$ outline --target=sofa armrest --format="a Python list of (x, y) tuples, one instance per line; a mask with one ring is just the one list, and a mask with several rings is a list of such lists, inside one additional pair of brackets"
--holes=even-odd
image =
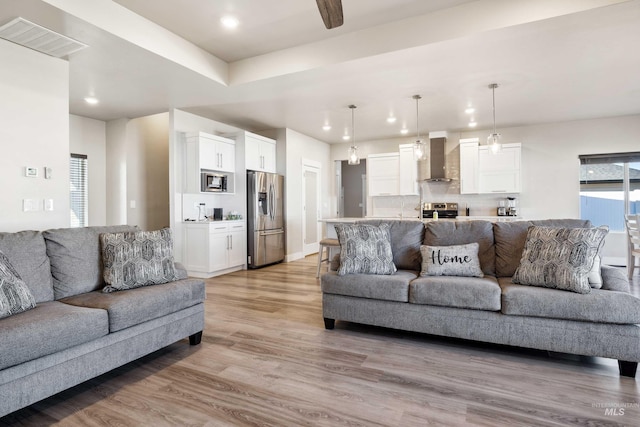
[(177, 279), (186, 279), (188, 276), (187, 270), (185, 268), (180, 262), (175, 262), (174, 264), (175, 272)]
[(630, 286), (629, 281), (626, 274), (622, 269), (605, 265), (601, 265), (601, 274), (603, 281), (602, 289), (607, 290), (623, 292), (630, 293)]

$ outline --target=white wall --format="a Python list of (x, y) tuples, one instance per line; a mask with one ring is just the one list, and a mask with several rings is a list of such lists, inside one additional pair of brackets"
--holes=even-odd
[(106, 161), (107, 203), (106, 216), (107, 224), (124, 224), (137, 225), (144, 230), (154, 230), (169, 226), (169, 112), (129, 120), (124, 118), (106, 123)]
[(95, 226), (106, 225), (106, 122), (74, 115), (69, 115), (70, 138), (69, 143), (71, 153), (87, 155), (88, 173), (88, 226)]
[[(69, 206), (69, 114), (68, 108), (69, 78), (68, 63), (0, 39), (0, 115), (2, 122), (0, 129), (0, 147), (3, 153), (0, 157), (0, 182), (2, 186), (2, 195), (0, 199), (0, 231), (9, 232), (27, 229), (43, 229), (69, 226), (70, 219)], [(23, 198), (36, 200), (38, 210), (33, 212), (22, 212)], [(36, 167), (40, 175), (36, 178), (24, 177), (24, 166)], [(53, 199), (54, 211), (44, 211), (44, 199)], [(52, 179), (44, 179), (44, 167), (52, 167)]]
[(267, 135), (277, 139), (279, 156), (278, 172), (282, 173), (281, 159), (284, 148), (285, 166), (285, 173), (286, 247), (286, 261), (292, 261), (303, 257), (303, 183), (302, 170), (303, 160), (309, 160), (320, 163), (321, 167), (320, 176), (320, 204), (322, 217), (330, 217), (332, 212), (331, 189), (331, 179), (332, 167), (330, 159), (330, 145), (290, 129), (279, 129), (275, 135)]

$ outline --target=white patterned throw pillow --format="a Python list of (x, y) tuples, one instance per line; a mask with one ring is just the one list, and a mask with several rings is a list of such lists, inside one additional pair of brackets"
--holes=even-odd
[(340, 254), (340, 266), (337, 271), (337, 275), (356, 274), (368, 274), (389, 275), (398, 271), (393, 261), (389, 228), (389, 224), (384, 223), (379, 226), (360, 224), (336, 224), (335, 227), (341, 247)]
[(35, 299), (30, 290), (22, 280), (20, 276), (3, 252), (0, 250), (0, 318), (7, 317), (36, 307)]
[(608, 232), (608, 227), (604, 226), (592, 228), (560, 228), (533, 226), (528, 229), (527, 237), (519, 265), (512, 279), (513, 283), (566, 290), (584, 294), (590, 293), (591, 288), (588, 278), (590, 272), (601, 247)]
[(100, 238), (104, 268), (103, 276), (107, 285), (102, 290), (106, 293), (145, 286), (166, 283), (177, 279), (172, 251), (173, 251), (173, 243), (171, 229), (167, 228), (161, 230), (111, 233), (102, 233)]
[(439, 246), (434, 246), (422, 245), (420, 249), (422, 257), (422, 264), (420, 276), (450, 276), (473, 277), (484, 277), (480, 264), (478, 254), (479, 244), (476, 242), (463, 245)]

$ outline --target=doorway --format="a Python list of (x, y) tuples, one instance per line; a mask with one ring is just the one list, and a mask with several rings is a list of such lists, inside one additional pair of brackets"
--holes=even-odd
[(361, 218), (366, 216), (366, 198), (367, 194), (366, 189), (366, 159), (361, 159), (360, 164), (356, 165), (349, 165), (347, 160), (339, 161), (340, 167), (340, 174), (335, 174), (340, 176), (338, 193), (339, 195), (339, 217), (348, 217)]
[(309, 160), (303, 160), (302, 170), (303, 208), (302, 216), (303, 222), (302, 226), (303, 234), (303, 255), (306, 256), (318, 252), (318, 248), (321, 234), (321, 224), (319, 223), (320, 215), (320, 172), (321, 170), (320, 163)]

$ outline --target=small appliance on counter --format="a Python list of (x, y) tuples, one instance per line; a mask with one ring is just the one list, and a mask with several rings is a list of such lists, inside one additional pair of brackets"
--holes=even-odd
[(213, 216), (212, 220), (215, 221), (219, 221), (223, 220), (223, 209), (221, 208), (213, 208)]
[(424, 203), (423, 208), (423, 213), (422, 217), (432, 219), (446, 218), (450, 219), (453, 218), (455, 219), (458, 215), (458, 203)]
[(497, 216), (518, 216), (518, 210), (515, 197), (507, 197), (506, 200), (500, 200), (499, 205), (497, 209)]

